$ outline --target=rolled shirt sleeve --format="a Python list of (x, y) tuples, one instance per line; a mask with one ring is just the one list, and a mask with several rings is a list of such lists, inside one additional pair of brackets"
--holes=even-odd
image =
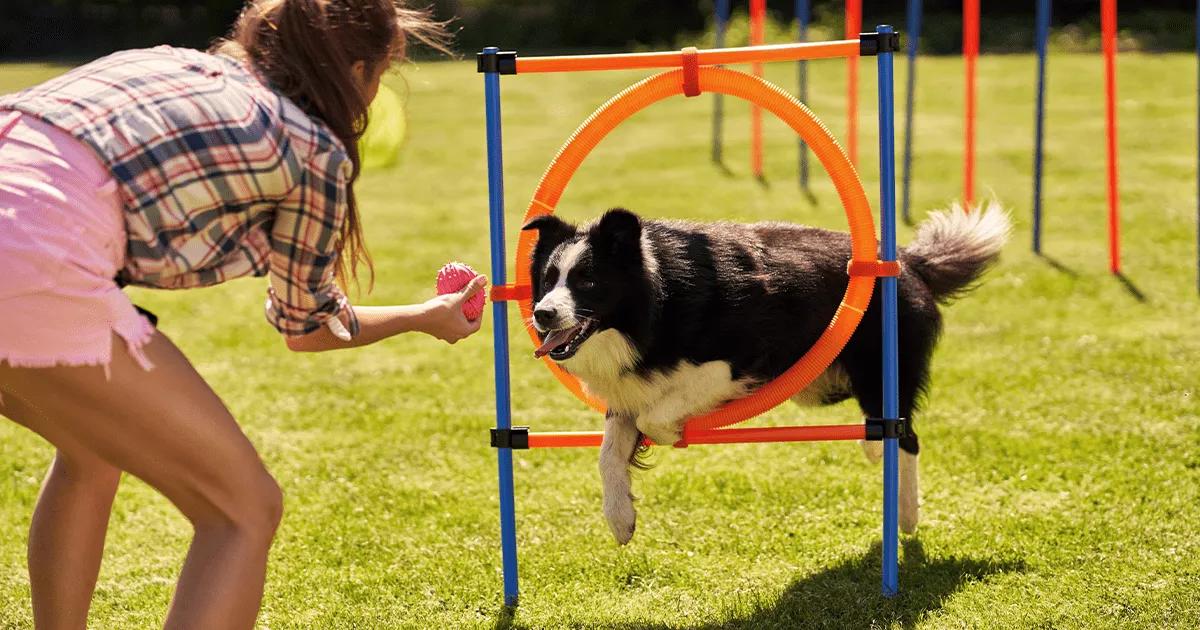
[(266, 311), (267, 321), (286, 336), (301, 336), (314, 332), (345, 311), (341, 319), (352, 336), (357, 335), (360, 326), (346, 296), (335, 282), (339, 242), (348, 211), (347, 192), (352, 166), (348, 157), (338, 149), (317, 154), (303, 171), (289, 197), (278, 206), (271, 230), (271, 252), (269, 258), (269, 283)]

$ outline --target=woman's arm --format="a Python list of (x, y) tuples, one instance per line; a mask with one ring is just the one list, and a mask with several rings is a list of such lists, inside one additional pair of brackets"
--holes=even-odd
[(482, 317), (474, 321), (467, 320), (462, 310), (463, 303), (486, 286), (488, 280), (481, 276), (476, 278), (460, 292), (441, 295), (421, 304), (393, 306), (352, 306), (359, 323), (359, 332), (353, 339), (343, 340), (334, 335), (326, 325), (307, 335), (285, 337), (288, 349), (299, 352), (315, 352), (364, 346), (405, 332), (423, 332), (453, 344), (479, 330), (482, 322)]

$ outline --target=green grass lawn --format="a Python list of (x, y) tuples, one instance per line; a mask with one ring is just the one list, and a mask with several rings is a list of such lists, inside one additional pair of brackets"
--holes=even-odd
[[(607, 628), (960, 627), (1196, 628), (1200, 616), (1200, 304), (1195, 279), (1195, 65), (1188, 55), (1127, 55), (1119, 60), (1125, 283), (1107, 274), (1101, 58), (1095, 55), (1057, 55), (1050, 62), (1045, 259), (1029, 253), (1034, 57), (989, 55), (979, 62), (979, 188), (1011, 209), (1017, 228), (1001, 262), (975, 294), (948, 308), (929, 399), (919, 419), (923, 440), (923, 520), (918, 535), (902, 539), (901, 595), (888, 601), (879, 595), (881, 474), (852, 444), (746, 445), (656, 449), (654, 469), (636, 476), (641, 521), (632, 544), (618, 549), (602, 520), (595, 450), (518, 452), (515, 456), (522, 601), (511, 615), (501, 609), (495, 454), (486, 441), (494, 420), (490, 328), (454, 347), (413, 334), (358, 351), (312, 356), (290, 354), (260, 314), (266, 282), (252, 279), (185, 293), (135, 291), (238, 417), (286, 492), (287, 512), (273, 552), (260, 626), (267, 628), (603, 627)], [(410, 135), (398, 170), (366, 174), (358, 187), (378, 279), (361, 304), (412, 302), (430, 297), (436, 269), (450, 258), (488, 266), (487, 208), (481, 82), (471, 63), (428, 63), (406, 70)], [(845, 228), (832, 186), (816, 172), (813, 204), (796, 191), (794, 136), (776, 120), (766, 122), (768, 187), (747, 177), (748, 107), (728, 101), (728, 175), (708, 162), (710, 97), (669, 100), (636, 116), (598, 148), (566, 193), (561, 214), (582, 220), (616, 204), (655, 216), (748, 220), (777, 219)], [(126, 479), (118, 496), (91, 620), (95, 628), (144, 628), (161, 624), (191, 529), (167, 502), (138, 480)], [(589, 112), (642, 73), (504, 78), (509, 252), (532, 188), (559, 145)], [(25, 531), (52, 449), (11, 422), (0, 427), (0, 629), (31, 626), (24, 558)], [(961, 189), (961, 61), (928, 57), (920, 65), (914, 198), (917, 217), (953, 199)], [(539, 364), (516, 321), (512, 367), (515, 422), (541, 429), (597, 429), (602, 420), (571, 397)], [(812, 107), (840, 137), (844, 129), (843, 65), (832, 61), (812, 63)], [(860, 155), (868, 193), (878, 196), (873, 65), (864, 61)], [(860, 412), (848, 403), (819, 411), (782, 407), (758, 422), (854, 422)], [(15, 90), (63, 69), (11, 64), (0, 71), (0, 91)], [(779, 64), (768, 75), (790, 86), (795, 67)]]

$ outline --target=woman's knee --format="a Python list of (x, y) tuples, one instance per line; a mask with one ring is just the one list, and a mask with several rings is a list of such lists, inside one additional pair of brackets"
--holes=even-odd
[(256, 480), (249, 484), (248, 492), (241, 506), (242, 512), (239, 523), (252, 533), (269, 539), (273, 538), (282, 519), (283, 513), (283, 496), (282, 491), (276, 480), (267, 472), (263, 470)]
[(114, 492), (119, 483), (122, 471), (97, 455), (89, 452), (65, 450), (60, 448), (57, 452), (51, 468), (51, 475), (72, 486), (86, 488), (99, 492)]
[(217, 501), (210, 513), (189, 516), (198, 530), (208, 527), (230, 528), (242, 534), (268, 541), (273, 538), (283, 515), (283, 494), (277, 482), (262, 466), (258, 466), (256, 471), (238, 475), (235, 484), (229, 487), (231, 491), (221, 500)]
[(268, 529), (273, 536), (282, 520), (284, 508), (283, 492), (278, 483), (270, 474), (264, 471), (262, 479), (258, 482), (263, 486), (259, 489), (263, 521), (263, 526)]

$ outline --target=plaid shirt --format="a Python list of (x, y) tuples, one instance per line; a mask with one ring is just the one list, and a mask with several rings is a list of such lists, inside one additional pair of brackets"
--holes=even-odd
[(315, 331), (345, 309), (351, 334), (358, 332), (358, 323), (344, 294), (334, 282), (338, 242), (347, 211), (347, 189), (352, 167), (342, 143), (323, 124), (262, 83), (249, 69), (231, 58), (161, 45), (152, 49), (119, 52), (80, 67), (40, 85), (0, 98), (0, 109), (20, 110), (61, 128), (93, 148), (110, 169), (119, 185), (128, 236), (127, 262), (117, 279), (128, 284), (171, 289), (213, 285), (235, 277), (270, 275), (266, 317), (282, 334), (300, 335)]

